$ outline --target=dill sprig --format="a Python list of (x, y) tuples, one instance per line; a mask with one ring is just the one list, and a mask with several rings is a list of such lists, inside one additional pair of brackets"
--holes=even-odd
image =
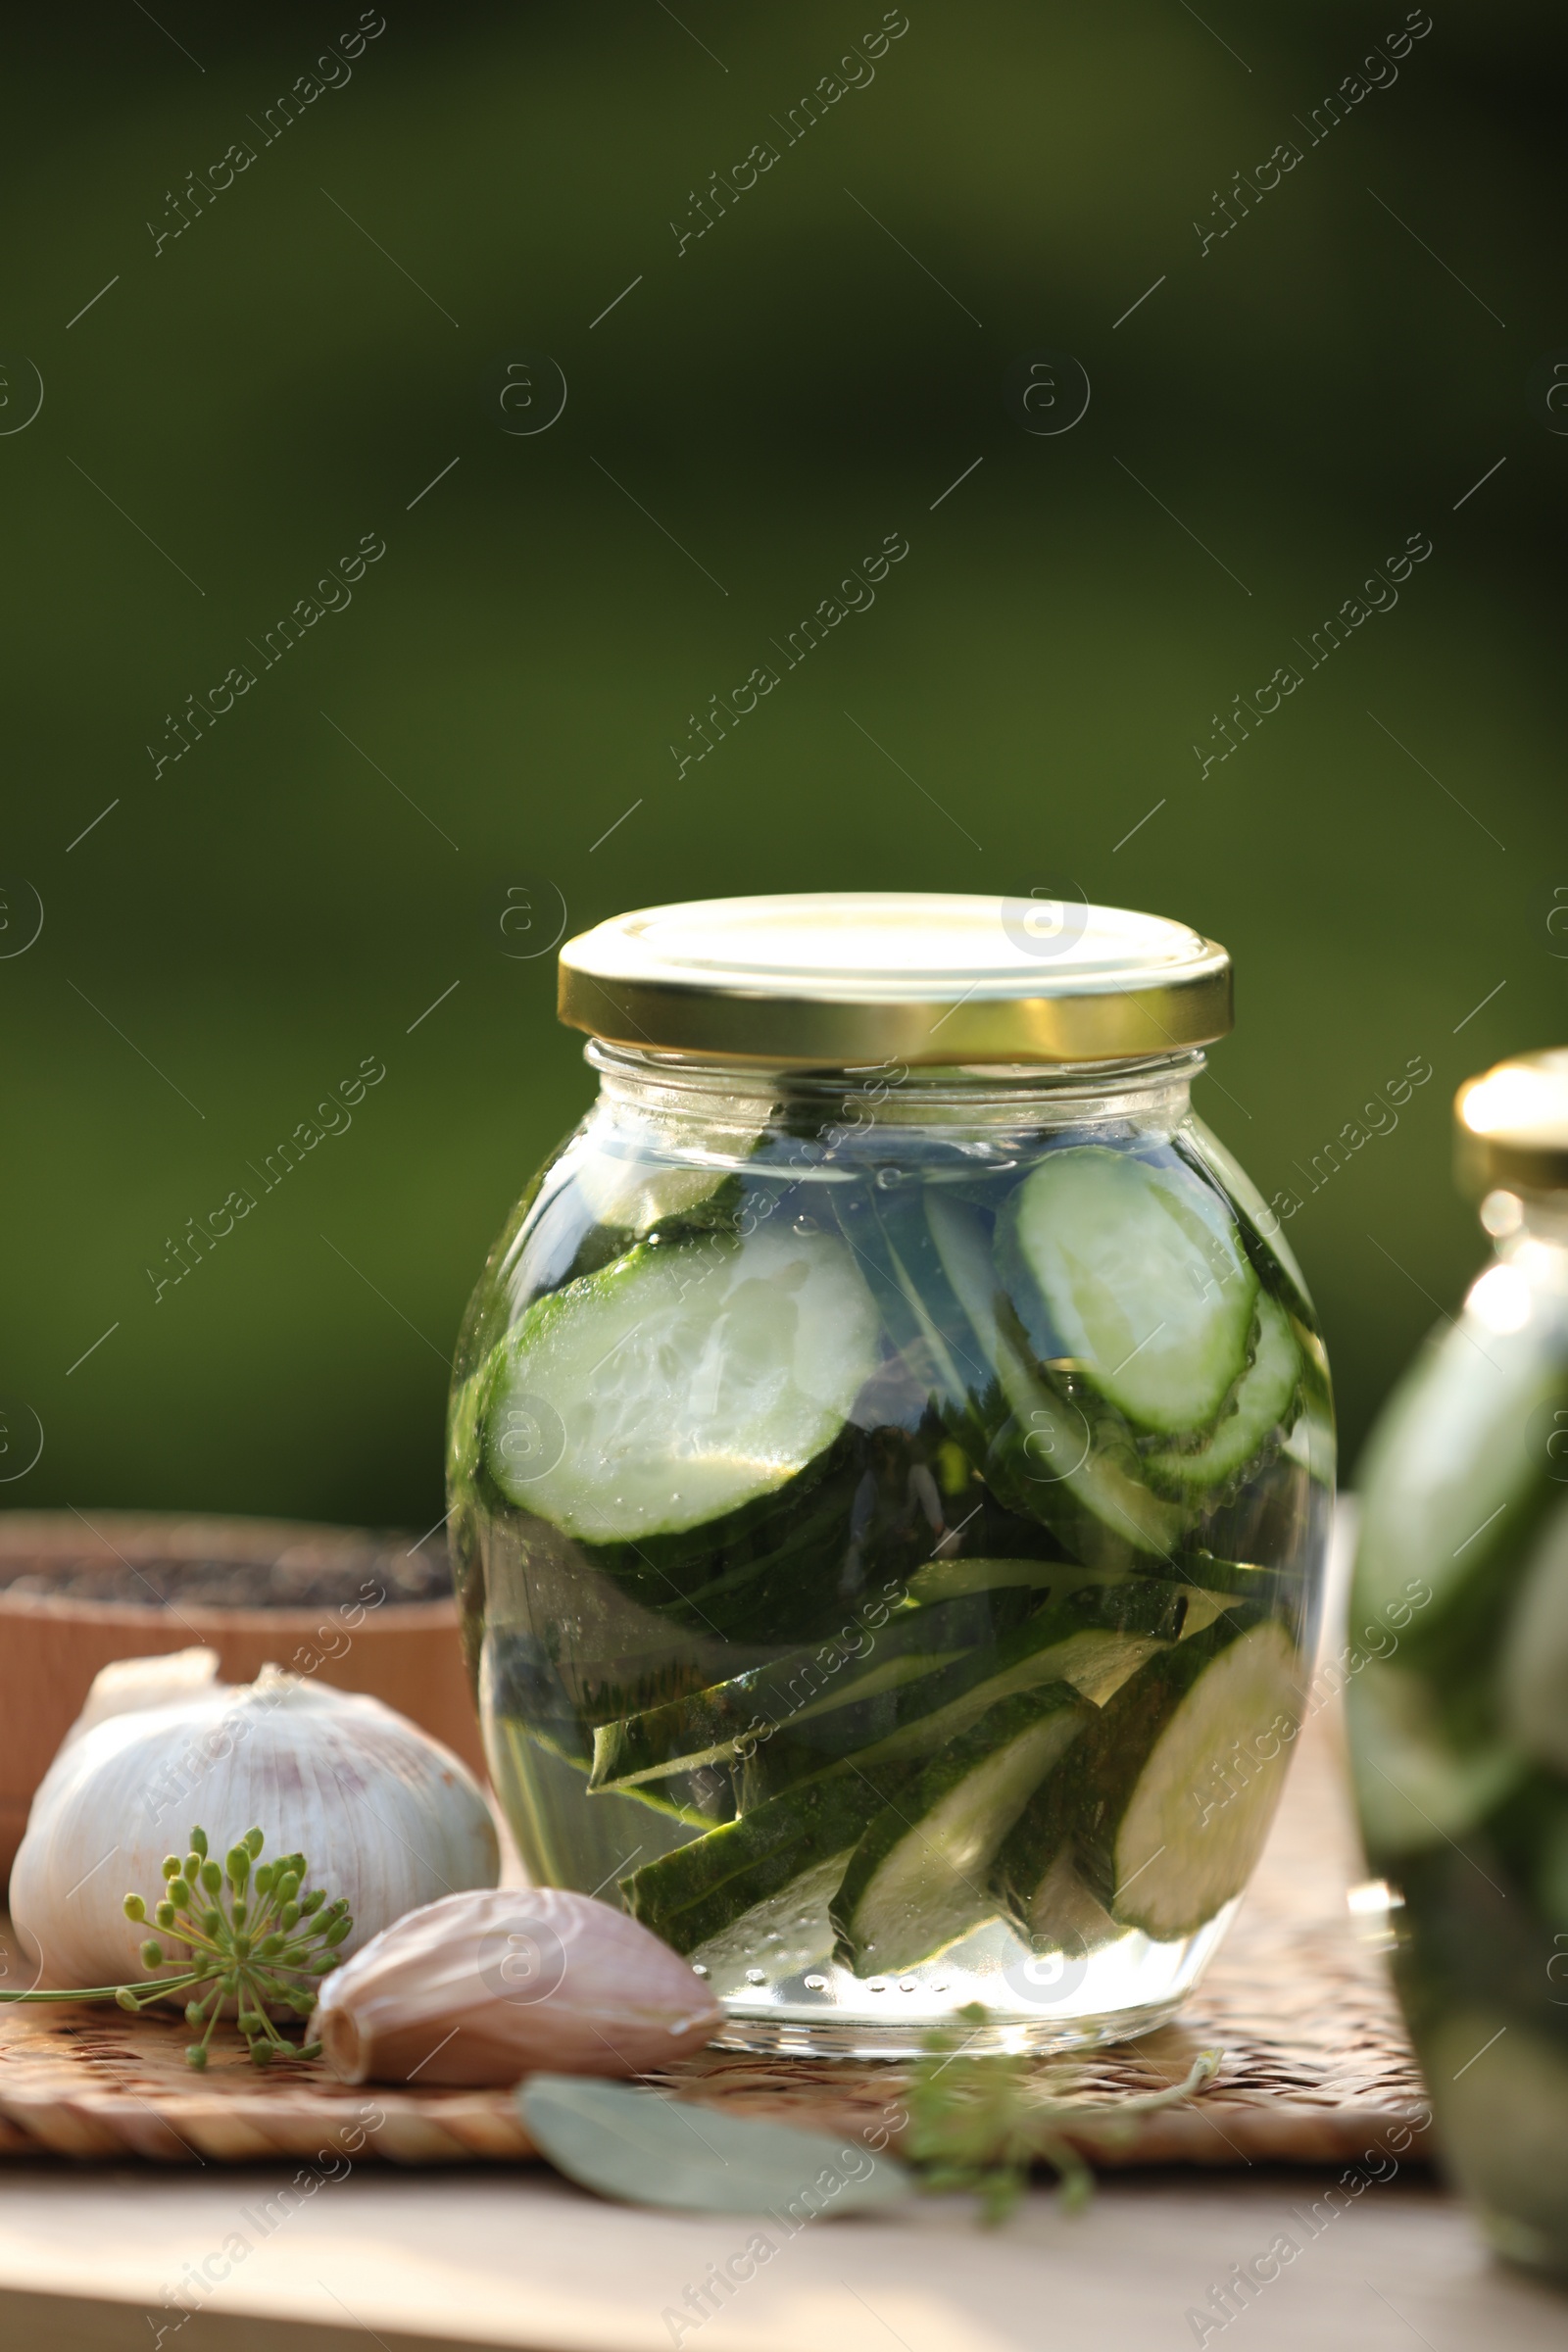
[[(205, 2030), (184, 2051), (188, 2066), (205, 2069), (215, 2026), (230, 2000), (254, 2064), (266, 2067), (279, 2054), (309, 2060), (320, 2057), (321, 2043), (294, 2044), (278, 2032), (269, 2011), (277, 2006), (307, 2018), (317, 2003), (316, 1981), (342, 1964), (337, 1950), (354, 1927), (345, 1897), (328, 1901), (323, 1887), (300, 1894), (309, 1867), (304, 1854), (288, 1853), (253, 1869), (266, 1843), (260, 1828), (251, 1828), (220, 1864), (210, 1855), (207, 1834), (197, 1825), (184, 1857), (172, 1854), (163, 1861), (164, 1894), (151, 1915), (161, 1936), (148, 1936), (139, 1949), (145, 1968), (166, 1967), (165, 1942), (185, 1947), (169, 1974), (131, 1984), (0, 1994), (0, 2001), (64, 2002), (110, 1999), (133, 2014), (173, 1993), (188, 1992), (186, 2023)], [(149, 1921), (145, 1899), (132, 1891), (123, 1898), (125, 1916), (140, 1925)]]
[(1025, 2189), (1034, 2162), (1048, 2163), (1056, 2174), (1064, 2210), (1080, 2210), (1093, 2195), (1094, 2172), (1066, 2132), (1091, 2125), (1107, 2137), (1131, 2133), (1134, 2118), (1188, 2099), (1217, 2073), (1223, 2053), (1211, 2050), (1200, 2053), (1182, 2083), (1104, 2106), (1089, 2106), (1053, 2096), (1050, 2084), (1040, 2082), (1037, 2057), (1029, 2052), (973, 2055), (969, 2047), (975, 2030), (989, 2022), (985, 2007), (973, 2003), (957, 2014), (971, 2034), (960, 2037), (944, 2029), (927, 2036), (926, 2055), (916, 2062), (907, 2094), (909, 2129), (901, 2151), (915, 2165), (924, 2190), (972, 2193), (980, 2199), (983, 2220), (994, 2227), (1007, 2218)]

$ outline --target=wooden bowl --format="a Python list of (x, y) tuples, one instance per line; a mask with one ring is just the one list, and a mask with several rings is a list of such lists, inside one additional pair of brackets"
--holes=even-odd
[(0, 1513), (0, 1883), (8, 1877), (35, 1790), (100, 1668), (115, 1659), (206, 1644), (219, 1651), (221, 1680), (247, 1683), (269, 1662), (380, 1698), (448, 1745), (483, 1780), (485, 1768), (462, 1647), (443, 1536), (420, 1540), (302, 1524), (226, 1518), (68, 1513)]

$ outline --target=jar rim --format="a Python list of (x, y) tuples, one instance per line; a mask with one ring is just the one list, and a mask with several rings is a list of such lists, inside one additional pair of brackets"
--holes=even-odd
[(667, 1106), (683, 1102), (706, 1120), (722, 1122), (726, 1106), (747, 1126), (761, 1103), (877, 1102), (880, 1124), (918, 1124), (923, 1115), (959, 1112), (990, 1123), (997, 1117), (1015, 1118), (1043, 1105), (1082, 1118), (1098, 1103), (1130, 1106), (1141, 1098), (1186, 1097), (1207, 1059), (1199, 1048), (1145, 1058), (1067, 1066), (998, 1064), (907, 1066), (890, 1062), (833, 1067), (792, 1068), (621, 1046), (596, 1037), (583, 1048), (583, 1056), (609, 1094)]

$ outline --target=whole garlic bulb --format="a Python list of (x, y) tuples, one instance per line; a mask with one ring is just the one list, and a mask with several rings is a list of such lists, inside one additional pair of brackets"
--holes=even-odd
[[(183, 1652), (167, 1661), (143, 1660), (133, 1676), (106, 1667), (82, 1710), (89, 1723), (67, 1736), (35, 1796), (11, 1880), (12, 1924), (44, 1984), (60, 1987), (141, 1981), (154, 1973), (139, 1958), (145, 1928), (126, 1920), (124, 1894), (161, 1895), (163, 1857), (185, 1849), (191, 1827), (200, 1822), (220, 1855), (256, 1825), (264, 1831), (268, 1854), (302, 1851), (310, 1863), (307, 1885), (346, 1898), (356, 1926), (342, 1950), (350, 1954), (407, 1912), (452, 1891), (495, 1885), (500, 1864), (495, 1830), (478, 1785), (456, 1756), (382, 1702), (266, 1667), (253, 1685), (218, 1684), (214, 1652), (201, 1681), (200, 1653)], [(171, 1671), (163, 1693), (152, 1669), (162, 1664)]]
[(350, 2083), (373, 2080), (468, 2086), (513, 2084), (534, 2071), (626, 2077), (667, 2064), (706, 2045), (725, 2014), (686, 1962), (630, 1916), (580, 1893), (551, 1888), (500, 1888), (451, 1895), (398, 1921), (322, 1985), (309, 2031), (336, 2075)]

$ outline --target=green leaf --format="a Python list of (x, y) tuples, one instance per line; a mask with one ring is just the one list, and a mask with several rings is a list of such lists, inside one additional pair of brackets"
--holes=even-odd
[(909, 2174), (898, 2160), (876, 2155), (852, 2138), (800, 2130), (763, 2119), (734, 2116), (623, 2084), (569, 2076), (536, 2075), (520, 2085), (515, 2098), (524, 2126), (537, 2146), (566, 2177), (606, 2197), (635, 2203), (714, 2212), (790, 2214), (795, 2220), (865, 2209), (904, 2197), (911, 2186)]

